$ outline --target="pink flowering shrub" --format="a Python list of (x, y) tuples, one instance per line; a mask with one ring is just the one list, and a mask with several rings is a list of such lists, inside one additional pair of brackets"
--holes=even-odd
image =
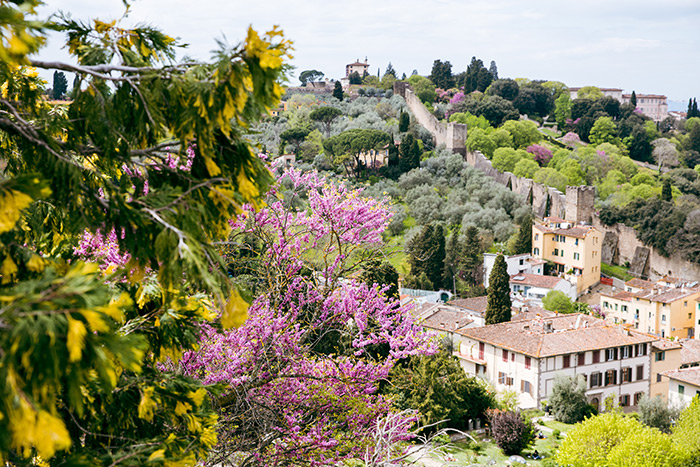
[(534, 160), (542, 167), (547, 166), (553, 156), (552, 150), (538, 144), (534, 144), (527, 147), (526, 151), (534, 156)]
[[(342, 459), (361, 458), (374, 449), (378, 422), (398, 413), (390, 399), (379, 393), (379, 386), (399, 360), (414, 355), (435, 353), (437, 344), (413, 322), (409, 308), (386, 296), (382, 287), (367, 285), (355, 279), (365, 260), (379, 254), (383, 233), (392, 215), (385, 202), (361, 197), (361, 193), (323, 179), (316, 174), (287, 169), (272, 189), (267, 207), (255, 212), (249, 205), (232, 224), (230, 242), (247, 248), (242, 267), (257, 281), (247, 321), (240, 328), (223, 331), (205, 326), (199, 350), (186, 353), (180, 363), (181, 370), (207, 384), (222, 383), (228, 388), (220, 399), (219, 448), (222, 460), (234, 453), (240, 453), (253, 465), (337, 465)], [(392, 440), (408, 439), (413, 413), (399, 416), (400, 433), (392, 432)]]
[(573, 132), (567, 132), (562, 138), (562, 142), (569, 147), (573, 147), (580, 143), (581, 141), (579, 135)]
[(465, 95), (462, 91), (458, 91), (450, 100), (449, 103), (455, 105), (453, 104), (457, 104), (461, 102), (465, 99)]

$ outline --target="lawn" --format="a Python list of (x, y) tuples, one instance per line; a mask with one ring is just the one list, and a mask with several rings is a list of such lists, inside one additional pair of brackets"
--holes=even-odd
[(622, 280), (626, 281), (630, 280), (635, 277), (627, 273), (628, 269), (623, 266), (616, 265), (612, 265), (605, 263), (601, 263), (601, 271), (604, 275), (615, 277)]

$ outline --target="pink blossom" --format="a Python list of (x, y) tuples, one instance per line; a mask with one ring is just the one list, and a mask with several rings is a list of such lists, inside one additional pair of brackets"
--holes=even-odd
[(534, 160), (541, 166), (545, 166), (549, 163), (553, 156), (552, 150), (538, 144), (534, 144), (527, 147), (526, 151), (534, 155)]

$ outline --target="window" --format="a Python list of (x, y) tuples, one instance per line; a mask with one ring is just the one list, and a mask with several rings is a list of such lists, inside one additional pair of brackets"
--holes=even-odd
[(605, 386), (613, 385), (617, 384), (617, 371), (613, 369), (606, 371), (605, 376)]
[(685, 389), (683, 385), (678, 385), (678, 391), (679, 395), (684, 395), (684, 391)]
[(688, 306), (688, 302), (686, 301), (684, 301), (684, 305), (682, 306), (687, 307)]
[(573, 244), (577, 245), (579, 244), (579, 240), (577, 237), (575, 240), (575, 243)]
[(534, 255), (538, 256), (540, 253), (539, 248), (534, 248), (533, 251), (533, 255)]
[(508, 360), (508, 351), (504, 349), (502, 351), (502, 358), (504, 362), (507, 362)]
[(630, 367), (626, 367), (621, 369), (621, 382), (623, 383), (632, 381), (632, 370)]
[(484, 359), (484, 355), (485, 345), (482, 341), (480, 344), (479, 342), (479, 359), (483, 360)]
[(601, 386), (601, 373), (599, 372), (595, 372), (597, 373), (592, 373), (590, 377), (590, 388)]
[(515, 359), (515, 353), (511, 353), (511, 361), (513, 361), (514, 363)]
[(637, 381), (645, 379), (644, 378), (644, 366), (642, 365), (638, 365), (636, 368), (636, 379)]
[(639, 404), (639, 402), (644, 395), (644, 393), (642, 392), (636, 392), (634, 396), (634, 404), (635, 406)]
[(539, 240), (539, 235), (537, 232), (535, 235), (535, 238), (534, 238), (536, 241)]
[(559, 250), (558, 249), (554, 249), (553, 255), (556, 256), (560, 255), (559, 254)]
[(661, 318), (661, 322), (664, 323), (666, 323), (666, 315), (664, 314), (662, 314)]
[(503, 372), (499, 372), (498, 377), (498, 383), (503, 385), (506, 381), (506, 374)]
[(618, 349), (616, 348), (608, 348), (610, 349), (605, 349), (606, 356), (605, 361), (608, 361), (617, 360)]
[(525, 356), (525, 367), (526, 369), (530, 369), (531, 367), (531, 357), (527, 356)]
[(607, 308), (606, 309), (610, 307), (608, 302), (606, 301), (604, 301), (603, 304), (603, 308)]
[(582, 366), (585, 365), (585, 353), (579, 353), (578, 356), (578, 366)]
[(570, 355), (566, 355), (564, 356), (563, 357), (563, 368), (568, 368), (571, 366), (570, 363)]
[(692, 318), (692, 313), (688, 313), (688, 317), (687, 319), (691, 320)]
[(625, 305), (621, 305), (621, 311), (626, 312), (628, 311), (628, 307)]
[(580, 254), (575, 252), (573, 255), (573, 259), (575, 260), (579, 260), (580, 258)]
[(600, 362), (600, 356), (601, 352), (600, 350), (596, 350), (592, 352), (592, 361), (594, 364)]
[(647, 344), (638, 344), (637, 347), (637, 356), (642, 355), (646, 355), (647, 348)]
[(631, 351), (632, 347), (630, 346), (623, 346), (625, 347), (621, 347), (621, 359), (625, 358), (629, 358), (631, 355)]
[(560, 252), (560, 256), (563, 257), (564, 257), (564, 252), (563, 248)]
[(522, 380), (521, 383), (521, 392), (526, 392), (531, 395), (532, 395), (532, 386), (530, 382), (528, 381)]
[(624, 394), (619, 397), (619, 405), (623, 407), (631, 405), (630, 404), (630, 397), (628, 394)]
[(656, 382), (658, 383), (662, 381), (662, 376), (659, 372), (657, 375)]
[(665, 359), (665, 351), (660, 351), (662, 352), (657, 352), (655, 356), (655, 361), (664, 361)]

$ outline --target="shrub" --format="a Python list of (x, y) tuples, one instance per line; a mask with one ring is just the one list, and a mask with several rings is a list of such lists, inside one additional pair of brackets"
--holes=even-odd
[(545, 166), (549, 163), (553, 156), (552, 150), (538, 144), (534, 144), (527, 147), (526, 151), (534, 155), (534, 160), (541, 166)]
[(535, 431), (532, 422), (524, 417), (518, 412), (495, 410), (488, 411), (491, 435), (496, 443), (503, 451), (507, 455), (513, 455), (518, 454), (524, 449), (533, 444), (535, 437)]
[(555, 380), (551, 396), (549, 400), (554, 418), (559, 421), (570, 424), (579, 422), (584, 419), (585, 415), (589, 413), (587, 400), (585, 392), (586, 388), (585, 381), (581, 375), (576, 379), (569, 376), (558, 376)]

